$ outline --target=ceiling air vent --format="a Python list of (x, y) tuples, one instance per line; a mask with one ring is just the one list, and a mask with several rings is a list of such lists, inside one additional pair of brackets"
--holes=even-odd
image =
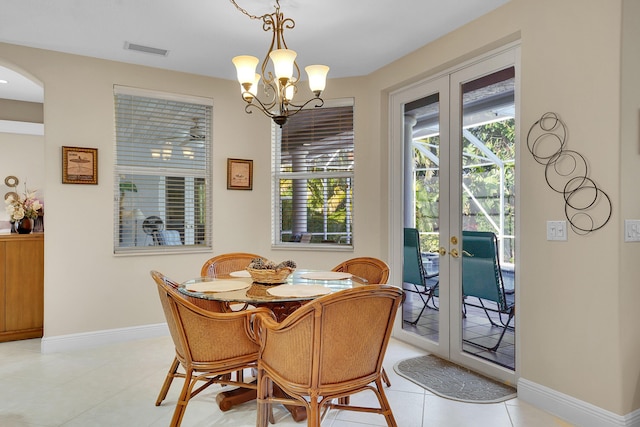
[(125, 43), (124, 49), (129, 50), (136, 51), (151, 54), (163, 56), (167, 56), (169, 50), (156, 48), (128, 42)]

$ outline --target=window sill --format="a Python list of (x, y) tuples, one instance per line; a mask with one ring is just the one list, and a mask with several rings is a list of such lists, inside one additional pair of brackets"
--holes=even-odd
[(271, 249), (274, 250), (293, 250), (316, 251), (339, 252), (353, 252), (354, 250), (353, 245), (341, 245), (326, 243), (315, 243), (311, 244), (305, 243), (280, 243), (278, 244), (272, 244)]

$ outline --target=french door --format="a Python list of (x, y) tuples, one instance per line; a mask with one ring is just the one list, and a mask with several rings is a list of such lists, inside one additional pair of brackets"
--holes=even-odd
[[(415, 228), (419, 231), (421, 258), (428, 277), (425, 288), (431, 290), (431, 298), (408, 291), (401, 319), (393, 332), (396, 336), (439, 356), (508, 382), (515, 381), (515, 328), (509, 328), (504, 342), (493, 352), (469, 344), (494, 339), (493, 335), (482, 336), (482, 327), (489, 319), (478, 318), (478, 326), (473, 325), (473, 312), (468, 311), (462, 284), (463, 230), (491, 231), (498, 237), (502, 267), (508, 270), (505, 277), (515, 269), (515, 221), (516, 209), (515, 190), (517, 133), (516, 129), (517, 47), (511, 46), (432, 78), (393, 93), (390, 100), (391, 124), (390, 181), (392, 198), (391, 209), (391, 258), (395, 283), (403, 282), (403, 227)], [(424, 286), (404, 283), (406, 290), (424, 291)], [(510, 298), (515, 299), (515, 279), (508, 282)]]

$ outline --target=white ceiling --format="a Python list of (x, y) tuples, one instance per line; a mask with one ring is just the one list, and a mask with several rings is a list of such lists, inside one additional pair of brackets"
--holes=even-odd
[[(235, 72), (231, 58), (242, 53), (264, 58), (270, 42), (270, 35), (262, 30), (262, 22), (243, 15), (227, 0), (0, 0), (0, 42), (27, 46), (204, 75), (235, 80)], [(297, 22), (295, 28), (284, 32), (288, 47), (298, 52), (298, 63), (303, 66), (318, 62), (330, 66), (329, 79), (334, 78), (366, 75), (509, 1), (500, 0), (281, 0), (281, 13)], [(253, 16), (273, 12), (274, 0), (235, 0)], [(167, 57), (125, 50), (125, 42), (169, 50)], [(0, 98), (22, 99), (14, 93), (23, 91), (18, 78), (18, 88), (6, 89), (17, 83), (0, 84)], [(10, 80), (2, 76), (9, 71), (0, 67), (0, 79)], [(15, 83), (15, 75), (8, 75)]]

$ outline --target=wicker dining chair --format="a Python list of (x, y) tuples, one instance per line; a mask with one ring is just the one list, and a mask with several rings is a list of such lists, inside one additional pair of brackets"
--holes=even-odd
[(352, 274), (355, 276), (366, 279), (369, 284), (386, 284), (389, 276), (389, 266), (383, 261), (379, 259), (371, 257), (357, 257), (345, 261), (333, 268), (332, 271), (339, 272), (347, 272)]
[[(178, 372), (180, 365), (179, 359), (175, 355), (166, 378), (155, 404), (159, 406), (166, 397), (167, 393), (174, 378), (184, 378), (184, 374)], [(175, 295), (179, 296), (199, 307), (206, 310), (214, 312), (223, 312), (228, 311), (222, 303), (218, 301), (197, 298), (176, 292)], [(160, 282), (173, 289), (177, 289), (179, 284), (158, 271), (151, 271), (151, 275), (156, 283)]]
[[(345, 261), (333, 268), (332, 271), (339, 272), (347, 272), (352, 274), (357, 277), (365, 279), (370, 284), (386, 284), (389, 276), (389, 266), (383, 261), (379, 259), (371, 257), (357, 257)], [(390, 380), (386, 372), (383, 367), (382, 375), (383, 380), (388, 387), (392, 386)]]
[[(163, 279), (160, 273), (152, 272), (152, 276), (157, 285), (159, 295), (172, 339), (174, 343), (178, 364), (182, 366), (186, 373), (182, 374), (171, 369), (167, 375), (156, 404), (157, 406), (165, 398), (172, 381), (175, 377), (184, 378), (184, 383), (170, 425), (175, 427), (180, 425), (189, 400), (211, 385), (217, 383), (253, 389), (257, 388), (256, 384), (245, 383), (240, 373), (247, 368), (256, 368), (259, 347), (253, 333), (252, 322), (255, 315), (260, 314), (267, 318), (273, 318), (270, 310), (263, 308), (230, 313), (217, 313), (204, 310), (188, 301)], [(235, 380), (231, 379), (233, 373), (237, 374)], [(199, 381), (204, 383), (195, 389)]]
[[(211, 258), (204, 263), (201, 269), (201, 277), (213, 277), (226, 276), (235, 271), (245, 270), (254, 258), (264, 258), (259, 255), (248, 253), (236, 252), (234, 253), (228, 253), (219, 255)], [(248, 304), (224, 304), (222, 310), (226, 312), (243, 310), (254, 307)]]
[[(388, 426), (397, 426), (390, 406), (383, 389), (381, 377), (382, 364), (397, 310), (401, 302), (403, 293), (401, 289), (388, 285), (365, 285), (320, 297), (302, 306), (279, 324), (268, 315), (260, 314), (256, 316), (256, 334), (260, 342), (260, 355), (258, 361), (258, 427), (266, 427), (271, 413), (271, 404), (278, 403), (305, 407), (307, 411), (307, 426), (319, 427), (322, 417), (329, 408), (384, 414)], [(380, 407), (354, 406), (331, 402), (333, 399), (345, 397), (364, 390), (371, 390), (376, 395)], [(275, 387), (284, 393), (275, 395), (273, 391)]]
[(211, 258), (204, 263), (201, 269), (201, 277), (214, 276), (221, 276), (228, 275), (232, 272), (246, 269), (246, 268), (254, 258), (264, 258), (259, 255), (248, 253), (237, 252), (233, 253), (228, 253), (219, 255)]

